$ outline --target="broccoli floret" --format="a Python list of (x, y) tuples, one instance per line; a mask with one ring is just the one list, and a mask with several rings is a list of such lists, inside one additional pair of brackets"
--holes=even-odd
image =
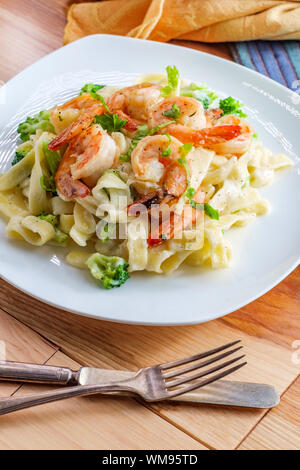
[(52, 214), (49, 214), (43, 213), (38, 216), (40, 219), (45, 221), (49, 223), (54, 227), (55, 231), (54, 241), (60, 244), (63, 244), (67, 242), (68, 238), (69, 238), (67, 234), (62, 231), (58, 228), (59, 222), (58, 217)]
[(15, 154), (15, 156), (12, 162), (12, 166), (13, 166), (21, 161), (28, 153), (31, 149), (31, 147), (26, 147), (21, 150), (17, 150)]
[(216, 94), (208, 88), (206, 84), (197, 85), (196, 83), (191, 83), (190, 85), (186, 87), (181, 89), (180, 92), (181, 96), (193, 97), (199, 101), (203, 104), (204, 109), (208, 109), (212, 104), (218, 97), (218, 95)]
[(21, 140), (25, 142), (29, 140), (30, 136), (36, 133), (37, 129), (40, 129), (44, 131), (50, 132), (54, 132), (54, 128), (50, 122), (50, 111), (42, 111), (33, 117), (27, 117), (26, 121), (19, 124), (17, 131), (20, 135)]
[(68, 241), (69, 237), (68, 235), (57, 227), (55, 227), (55, 236), (54, 238), (55, 242), (59, 243), (60, 244), (64, 244)]
[(49, 223), (54, 227), (58, 225), (58, 219), (56, 215), (43, 213), (38, 216), (38, 217), (43, 220)]
[(93, 277), (101, 282), (105, 289), (110, 289), (115, 287), (119, 287), (126, 282), (126, 281), (130, 276), (128, 272), (128, 263), (122, 258), (115, 256), (110, 257), (103, 255), (100, 253), (95, 253), (90, 256), (86, 263)]
[(241, 110), (241, 106), (243, 106), (244, 105), (234, 98), (230, 96), (222, 100), (220, 100), (219, 104), (219, 108), (223, 110), (223, 115), (232, 114), (236, 115), (243, 118), (248, 116)]
[(196, 99), (201, 102), (203, 106), (203, 107), (206, 111), (209, 107), (211, 103), (210, 98), (208, 96), (204, 96), (206, 97), (198, 98)]

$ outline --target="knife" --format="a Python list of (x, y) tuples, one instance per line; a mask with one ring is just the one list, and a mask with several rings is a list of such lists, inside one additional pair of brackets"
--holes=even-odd
[[(41, 365), (22, 363), (4, 361), (0, 361), (0, 380), (63, 385), (87, 385), (107, 383), (107, 382), (125, 380), (135, 375), (134, 371), (115, 370), (103, 369), (88, 367), (82, 367), (78, 371), (74, 371), (68, 368), (45, 365)], [(219, 380), (202, 388), (171, 399), (173, 401), (242, 407), (267, 409), (275, 407), (280, 402), (280, 395), (276, 388), (270, 385), (242, 382), (236, 382), (223, 380)], [(120, 395), (125, 396), (126, 394), (122, 392), (106, 392), (105, 395)]]

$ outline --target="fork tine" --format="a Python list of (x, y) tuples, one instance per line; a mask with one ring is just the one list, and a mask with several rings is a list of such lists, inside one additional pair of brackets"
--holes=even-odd
[(210, 374), (230, 365), (245, 357), (245, 355), (243, 355), (223, 363), (215, 366), (212, 368), (193, 375), (191, 376), (187, 376), (183, 378), (169, 382), (166, 383), (166, 387), (169, 389), (177, 386), (200, 378)]
[(239, 347), (207, 360), (200, 363), (197, 363), (187, 368), (174, 371), (165, 373), (161, 373), (164, 379), (168, 379), (177, 376), (179, 376), (188, 372), (202, 368), (208, 365), (218, 361), (242, 349), (244, 347), (242, 346)]
[(168, 363), (162, 364), (160, 366), (161, 370), (163, 370), (173, 368), (191, 362), (207, 357), (216, 353), (220, 352), (241, 342), (241, 340), (239, 340), (226, 344), (222, 346), (206, 352), (195, 355), (176, 361)]
[(232, 368), (222, 372), (209, 378), (205, 380), (203, 380), (189, 386), (182, 387), (181, 389), (173, 390), (175, 391), (168, 392), (168, 398), (170, 398), (184, 394), (192, 391), (197, 389), (214, 382), (225, 377), (230, 374), (236, 371), (247, 364), (247, 362), (244, 362)]

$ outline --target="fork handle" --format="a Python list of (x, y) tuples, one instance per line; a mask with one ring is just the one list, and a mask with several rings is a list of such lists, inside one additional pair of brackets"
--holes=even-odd
[(42, 365), (23, 363), (3, 361), (0, 361), (0, 380), (16, 381), (40, 383), (44, 383), (62, 385), (78, 385), (78, 371), (74, 371), (68, 368), (58, 367), (46, 365)]
[(4, 415), (19, 410), (24, 409), (43, 404), (78, 396), (91, 395), (103, 392), (111, 392), (115, 391), (130, 392), (134, 392), (134, 389), (130, 387), (126, 381), (125, 383), (115, 384), (92, 385), (82, 386), (83, 385), (57, 389), (22, 397), (16, 397), (16, 396), (0, 399), (0, 415)]

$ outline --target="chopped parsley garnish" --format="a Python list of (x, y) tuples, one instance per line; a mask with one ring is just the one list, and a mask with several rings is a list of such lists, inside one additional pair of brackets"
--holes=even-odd
[(131, 142), (130, 146), (126, 154), (120, 156), (120, 161), (126, 162), (130, 161), (131, 155), (132, 152), (137, 145), (141, 139), (148, 135), (149, 131), (149, 129), (147, 125), (140, 125), (142, 126), (138, 126), (137, 131)]
[(176, 66), (167, 66), (166, 68), (168, 80), (168, 85), (167, 85), (161, 89), (161, 94), (164, 98), (168, 97), (174, 92), (177, 90), (179, 82), (179, 72)]
[(236, 115), (243, 118), (248, 116), (242, 111), (241, 106), (243, 106), (244, 105), (237, 100), (230, 96), (222, 100), (220, 100), (219, 104), (219, 108), (223, 111), (223, 115), (232, 114)]
[(99, 124), (101, 125), (103, 129), (107, 130), (109, 132), (119, 132), (126, 123), (128, 121), (120, 119), (119, 118), (117, 114), (107, 113), (106, 113), (100, 116), (96, 115), (94, 121), (94, 123)]
[(131, 154), (135, 147), (138, 145), (139, 141), (145, 137), (154, 135), (156, 133), (161, 129), (175, 122), (176, 121), (169, 121), (160, 125), (156, 126), (150, 130), (149, 129), (147, 125), (144, 125), (138, 126), (136, 135), (134, 137), (131, 142), (130, 146), (127, 153), (119, 157), (120, 161), (126, 162), (130, 162)]
[(162, 124), (156, 126), (149, 131), (147, 135), (150, 136), (154, 135), (156, 133), (161, 129), (171, 124), (175, 123), (175, 122), (173, 119), (172, 121), (168, 121)]
[(181, 114), (179, 107), (175, 104), (174, 104), (171, 106), (173, 107), (168, 110), (167, 110), (162, 113), (164, 116), (169, 117), (173, 119), (177, 119)]
[(80, 95), (84, 94), (82, 93), (87, 93), (92, 94), (90, 93), (95, 93), (99, 90), (105, 87), (105, 85), (100, 85), (91, 83), (87, 83), (81, 88)]
[(212, 206), (207, 203), (204, 203), (204, 210), (207, 216), (208, 216), (213, 219), (218, 220), (219, 220), (219, 214), (218, 210), (214, 209)]
[(206, 215), (213, 219), (218, 220), (219, 220), (219, 214), (218, 210), (214, 209), (212, 206), (207, 203), (198, 203), (195, 201), (190, 199), (189, 202), (190, 205), (197, 210), (204, 210)]
[(251, 177), (252, 176), (248, 175), (247, 178), (246, 178), (244, 183), (241, 187), (241, 189), (243, 189), (248, 186), (250, 185), (250, 181)]
[(169, 146), (168, 145), (167, 149), (163, 150), (162, 152), (162, 156), (165, 157), (169, 157), (171, 154), (171, 147)]
[(186, 157), (192, 149), (193, 147), (193, 143), (187, 143), (182, 145), (179, 149), (181, 156), (178, 160), (179, 163), (184, 166), (186, 172), (187, 184), (187, 188), (184, 194), (189, 200), (193, 197), (196, 192), (196, 190), (190, 186), (190, 175), (188, 163)]
[(165, 133), (161, 135), (166, 135), (164, 136), (168, 137), (169, 143), (168, 147), (164, 150), (162, 152), (162, 156), (164, 157), (168, 157), (170, 156), (172, 151), (171, 148), (170, 143), (171, 145), (171, 137), (168, 133)]
[(108, 113), (110, 113), (110, 110), (106, 103), (104, 98), (99, 94), (97, 93), (93, 93), (95, 94), (90, 93), (92, 97), (96, 100), (100, 101)]
[(98, 93), (98, 89), (99, 90), (105, 87), (105, 85), (101, 85), (90, 83), (81, 88), (80, 95), (84, 94), (82, 93), (86, 93), (90, 94), (92, 98), (96, 100), (101, 102), (107, 111), (109, 114), (110, 112), (110, 111), (106, 103), (104, 98)]
[(252, 137), (254, 139), (258, 139), (258, 133), (254, 133)]
[(188, 199), (192, 199), (196, 192), (196, 190), (194, 188), (190, 187), (186, 190), (185, 194)]

